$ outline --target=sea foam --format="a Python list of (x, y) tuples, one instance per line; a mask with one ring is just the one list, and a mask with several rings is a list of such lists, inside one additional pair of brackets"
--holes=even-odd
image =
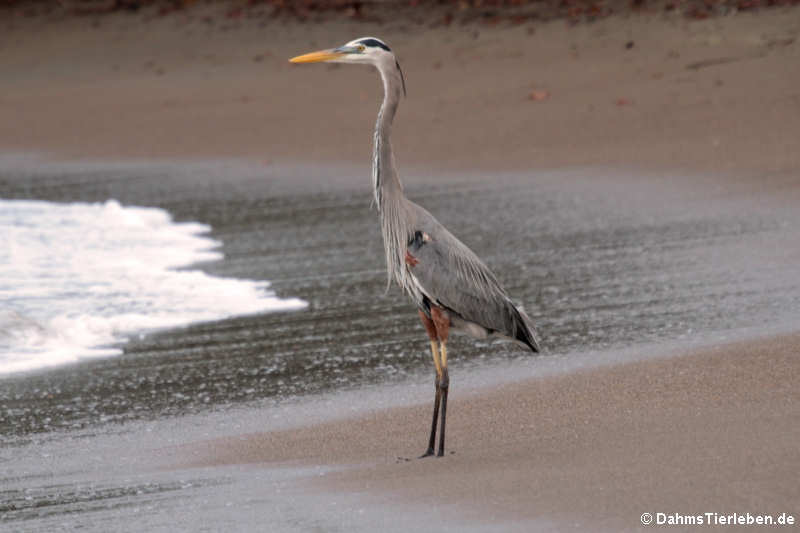
[(86, 358), (119, 355), (122, 351), (120, 345), (132, 334), (246, 314), (299, 309), (308, 305), (300, 299), (281, 299), (268, 290), (269, 282), (215, 277), (198, 270), (187, 269), (191, 264), (222, 259), (218, 242), (206, 236), (211, 227), (197, 223), (175, 223), (167, 211), (158, 208), (123, 206), (113, 199), (101, 204), (72, 203), (62, 204), (40, 201), (0, 200), (0, 375), (72, 362)]

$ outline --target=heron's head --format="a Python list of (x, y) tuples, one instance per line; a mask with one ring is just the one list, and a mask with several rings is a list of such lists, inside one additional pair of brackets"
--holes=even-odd
[(402, 81), (403, 91), (405, 93), (405, 84), (402, 78), (402, 72), (394, 54), (385, 42), (374, 37), (361, 37), (336, 48), (317, 51), (294, 57), (288, 60), (293, 63), (312, 63), (319, 62), (365, 64), (373, 65), (383, 74), (396, 69)]
[(296, 63), (328, 62), (337, 63), (363, 63), (372, 64), (377, 66), (387, 61), (395, 62), (394, 55), (388, 46), (382, 41), (373, 37), (362, 37), (349, 42), (337, 48), (322, 50), (302, 55), (292, 58), (289, 62)]

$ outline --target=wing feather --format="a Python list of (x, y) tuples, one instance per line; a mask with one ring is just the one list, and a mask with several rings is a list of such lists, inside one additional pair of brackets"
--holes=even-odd
[(535, 352), (539, 352), (539, 343), (531, 323), (524, 311), (513, 303), (491, 270), (480, 260), (476, 254), (452, 234), (424, 209), (410, 202), (413, 212), (415, 229), (406, 250), (417, 260), (407, 268), (414, 285), (414, 290), (422, 294), (417, 299), (421, 304), (423, 294), (430, 302), (447, 309), (462, 319), (479, 325), (490, 331), (520, 342), (528, 346)]
[(433, 229), (429, 226), (425, 232), (428, 240), (416, 239), (409, 247), (409, 252), (418, 260), (410, 270), (417, 282), (422, 293), (431, 301), (456, 313), (463, 319), (508, 336), (513, 336), (515, 319), (515, 310), (511, 301), (493, 273), (472, 251), (441, 226)]

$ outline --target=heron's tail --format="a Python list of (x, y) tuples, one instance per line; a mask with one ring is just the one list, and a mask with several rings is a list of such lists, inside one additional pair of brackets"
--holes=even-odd
[(540, 342), (530, 319), (521, 307), (518, 307), (511, 304), (513, 325), (514, 339), (530, 348), (532, 352), (537, 353), (541, 352)]

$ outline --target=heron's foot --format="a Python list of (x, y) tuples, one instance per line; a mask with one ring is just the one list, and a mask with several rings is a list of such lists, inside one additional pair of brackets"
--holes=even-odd
[(435, 455), (434, 449), (430, 447), (426, 450), (426, 452), (425, 453), (418, 457), (418, 459), (421, 459), (433, 456)]

